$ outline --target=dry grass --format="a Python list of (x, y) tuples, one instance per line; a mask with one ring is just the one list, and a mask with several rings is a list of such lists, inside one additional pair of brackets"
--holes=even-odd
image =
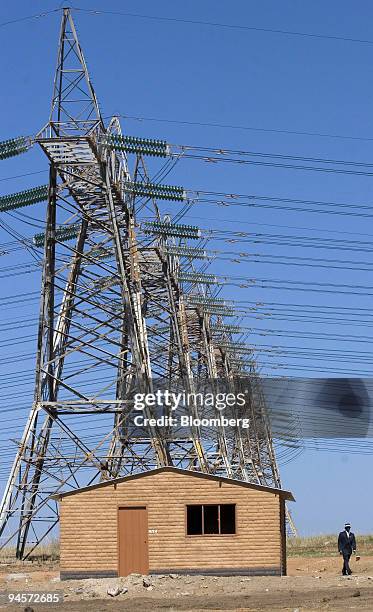
[[(46, 542), (42, 542), (30, 555), (27, 560), (30, 562), (39, 562), (41, 563), (55, 561), (59, 560), (59, 542), (57, 537)], [(0, 550), (0, 564), (13, 564), (15, 561), (15, 546), (7, 546)], [(26, 553), (27, 555), (27, 548)]]
[[(289, 538), (287, 542), (287, 551), (289, 556), (310, 556), (315, 557), (320, 556), (337, 556), (339, 555), (337, 547), (337, 534), (331, 535), (324, 535), (305, 537)], [(356, 536), (358, 552), (367, 555), (373, 555), (373, 535), (361, 535)]]
[[(338, 556), (337, 543), (337, 534), (331, 535), (324, 535), (304, 537), (288, 538), (287, 545), (287, 552), (290, 557), (311, 557)], [(59, 540), (55, 538), (43, 543), (41, 543), (30, 556), (27, 561), (39, 563), (54, 562), (59, 560)], [(358, 553), (365, 555), (373, 555), (373, 535), (358, 535), (357, 539)], [(15, 547), (10, 546), (0, 550), (0, 564), (15, 564)]]

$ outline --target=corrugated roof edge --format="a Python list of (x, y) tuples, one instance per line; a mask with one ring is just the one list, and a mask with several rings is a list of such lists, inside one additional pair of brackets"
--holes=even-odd
[(282, 489), (257, 484), (226, 477), (218, 476), (201, 472), (183, 469), (170, 466), (166, 466), (150, 470), (141, 472), (102, 482), (85, 487), (80, 488), (58, 494), (52, 496), (53, 499), (58, 499), (103, 487), (116, 485), (126, 481), (149, 476), (168, 471), (185, 475), (213, 480), (250, 488), (271, 493), (280, 495), (285, 499), (289, 501), (295, 501), (293, 494), (289, 491)]

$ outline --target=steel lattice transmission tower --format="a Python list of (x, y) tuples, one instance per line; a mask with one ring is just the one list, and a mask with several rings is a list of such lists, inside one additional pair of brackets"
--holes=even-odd
[[(224, 322), (224, 316), (232, 314), (230, 306), (214, 296), (213, 278), (195, 270), (195, 262), (205, 257), (198, 229), (161, 216), (157, 200), (174, 200), (170, 206), (185, 206), (185, 194), (181, 188), (162, 185), (157, 177), (150, 182), (144, 156), (167, 157), (169, 151), (165, 142), (123, 136), (117, 117), (105, 126), (69, 9), (63, 11), (51, 110), (48, 124), (35, 138), (50, 162), (45, 235), (36, 235), (35, 246), (44, 245), (43, 267), (34, 400), (7, 483), (0, 510), (0, 527), (3, 545), (17, 538), (17, 556), (25, 559), (58, 523), (58, 509), (53, 494), (104, 479), (168, 464), (225, 475), (279, 487), (280, 482), (262, 395), (255, 371), (251, 370), (250, 430), (229, 432), (217, 427), (214, 437), (204, 436), (199, 427), (191, 427), (188, 433), (169, 439), (159, 427), (135, 428), (128, 419), (130, 391), (152, 392), (154, 378), (182, 381), (183, 388), (191, 392), (199, 379), (225, 380), (233, 387), (235, 375), (240, 372), (243, 349), (231, 340), (236, 328)], [(135, 161), (130, 176), (128, 157)], [(194, 406), (191, 413), (198, 416), (198, 407)]]

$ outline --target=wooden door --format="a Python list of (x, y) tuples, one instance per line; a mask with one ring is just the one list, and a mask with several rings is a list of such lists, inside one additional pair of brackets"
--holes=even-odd
[(149, 569), (148, 550), (148, 528), (147, 509), (144, 507), (124, 507), (119, 509), (118, 518), (119, 561), (119, 576), (126, 576), (131, 573), (135, 573), (148, 574)]

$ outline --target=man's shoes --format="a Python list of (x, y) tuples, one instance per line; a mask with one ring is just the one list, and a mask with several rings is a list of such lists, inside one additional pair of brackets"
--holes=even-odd
[(348, 575), (351, 575), (353, 572), (350, 570), (348, 573)]

